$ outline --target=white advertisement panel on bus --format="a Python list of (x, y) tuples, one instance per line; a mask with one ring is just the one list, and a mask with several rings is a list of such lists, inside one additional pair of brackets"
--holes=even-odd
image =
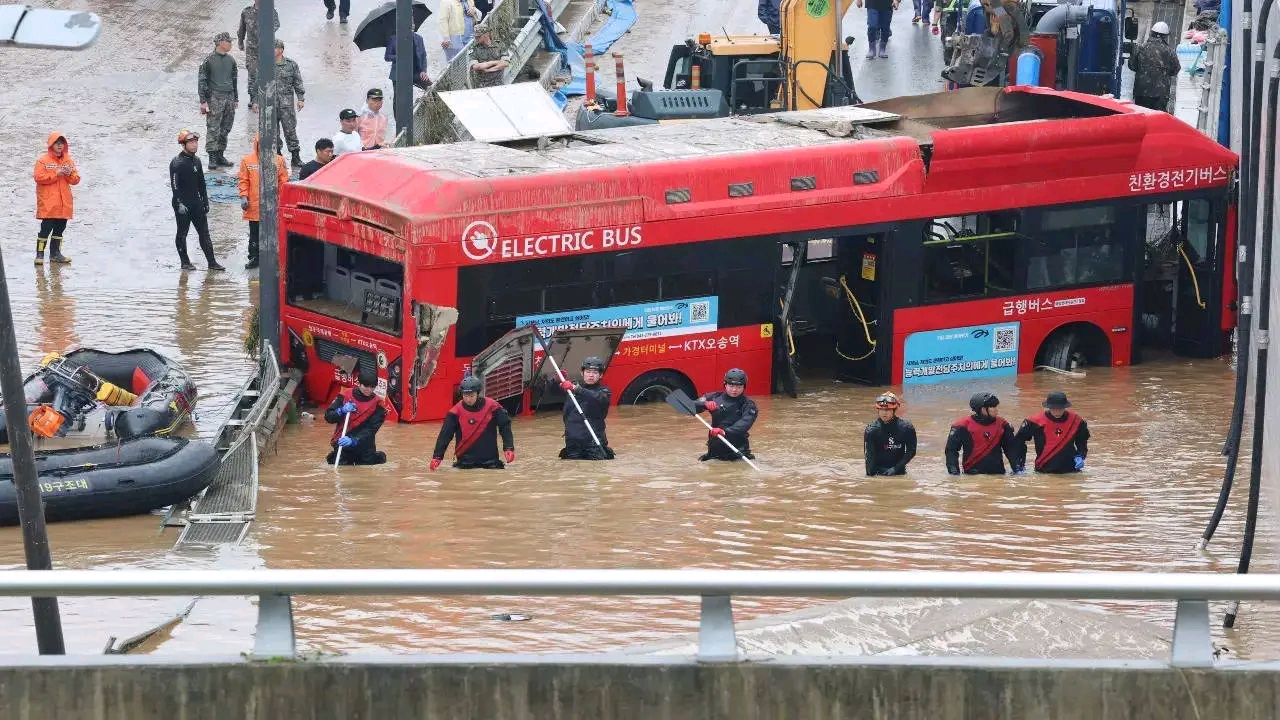
[(677, 300), (522, 316), (516, 318), (517, 328), (534, 322), (545, 335), (564, 329), (627, 329), (622, 342), (634, 341), (716, 331), (718, 316), (718, 297), (709, 296)]

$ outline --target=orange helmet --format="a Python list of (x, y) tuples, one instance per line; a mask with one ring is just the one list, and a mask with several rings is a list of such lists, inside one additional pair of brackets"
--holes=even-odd
[(875, 400), (876, 409), (896, 409), (900, 407), (900, 400), (893, 392), (887, 392), (878, 396)]
[(200, 139), (200, 135), (196, 132), (187, 129), (183, 129), (178, 134), (178, 140), (179, 144), (184, 144), (186, 141), (195, 139), (196, 140)]

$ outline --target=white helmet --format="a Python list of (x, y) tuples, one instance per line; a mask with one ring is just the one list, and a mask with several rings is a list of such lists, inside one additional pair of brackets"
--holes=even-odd
[(1161, 21), (1154, 24), (1150, 29), (1150, 33), (1168, 36), (1170, 32), (1169, 26), (1165, 22)]

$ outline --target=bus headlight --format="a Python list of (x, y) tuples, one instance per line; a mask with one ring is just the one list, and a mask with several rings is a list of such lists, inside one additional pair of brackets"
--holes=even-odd
[(388, 366), (388, 390), (387, 395), (398, 413), (401, 412), (401, 398), (400, 393), (402, 384), (401, 369), (401, 359), (397, 359)]

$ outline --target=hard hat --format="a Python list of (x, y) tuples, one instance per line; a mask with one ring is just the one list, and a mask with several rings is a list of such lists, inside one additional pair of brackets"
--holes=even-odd
[(199, 133), (187, 129), (183, 129), (178, 134), (178, 140), (179, 144), (183, 144), (189, 140), (196, 140), (200, 139)]
[(1170, 31), (1169, 27), (1164, 21), (1154, 23), (1150, 29), (1151, 34), (1169, 35)]
[(724, 384), (740, 385), (745, 386), (747, 379), (746, 373), (740, 369), (735, 368), (727, 371), (724, 377)]
[(603, 372), (605, 367), (603, 360), (599, 357), (595, 356), (589, 356), (582, 361), (581, 368), (582, 370), (591, 369)]
[(480, 393), (483, 389), (483, 382), (478, 378), (474, 376), (468, 376), (461, 381), (460, 388), (461, 393)]
[(993, 408), (999, 406), (999, 401), (997, 396), (988, 392), (979, 392), (970, 397), (969, 404), (974, 413), (978, 413), (984, 408), (990, 407)]
[(897, 409), (900, 405), (900, 400), (893, 392), (887, 392), (878, 396), (875, 400), (875, 404), (878, 409)]

